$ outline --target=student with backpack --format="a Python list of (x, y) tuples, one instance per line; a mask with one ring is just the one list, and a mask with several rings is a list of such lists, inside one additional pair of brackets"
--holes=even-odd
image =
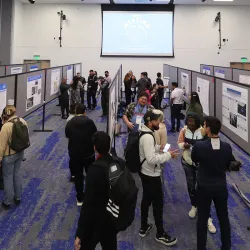
[(166, 233), (163, 227), (163, 194), (161, 178), (161, 164), (168, 161), (172, 158), (176, 158), (178, 155), (177, 150), (173, 151), (169, 151), (165, 153), (160, 153), (163, 149), (165, 145), (157, 145), (154, 137), (153, 132), (159, 129), (160, 119), (159, 121), (160, 115), (155, 113), (153, 109), (153, 111), (148, 111), (144, 116), (144, 125), (142, 125), (141, 134), (139, 141), (139, 151), (141, 167), (140, 174), (141, 179), (143, 188), (143, 196), (141, 204), (141, 228), (139, 234), (141, 237), (145, 237), (152, 229), (153, 225), (148, 223), (148, 214), (149, 208), (152, 203), (155, 223), (157, 229), (157, 233), (155, 239), (159, 242), (167, 246), (172, 246), (177, 243), (177, 239), (173, 237)]
[(23, 119), (16, 116), (16, 109), (14, 106), (14, 100), (9, 100), (7, 105), (4, 110), (2, 115), (3, 125), (1, 130), (0, 139), (0, 160), (2, 163), (2, 169), (4, 185), (4, 199), (2, 205), (4, 209), (8, 210), (13, 199), (13, 188), (14, 190), (14, 201), (18, 206), (21, 202), (22, 180), (20, 171), (21, 165), (24, 155), (24, 150), (30, 146), (28, 127), (27, 123)]
[(137, 196), (138, 190), (130, 173), (125, 167), (125, 163), (121, 159), (112, 157), (109, 153), (110, 149), (110, 136), (104, 132), (98, 131), (93, 136), (93, 143), (95, 151), (98, 155), (96, 160), (89, 169), (86, 181), (86, 187), (84, 203), (79, 220), (74, 247), (77, 250), (94, 250), (97, 244), (100, 243), (103, 250), (117, 250), (117, 234), (118, 232), (126, 229), (132, 222), (134, 218)]

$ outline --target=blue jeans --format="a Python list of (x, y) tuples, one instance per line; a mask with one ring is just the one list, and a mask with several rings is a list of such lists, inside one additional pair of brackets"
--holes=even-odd
[(3, 174), (4, 186), (4, 202), (7, 206), (8, 205), (10, 204), (12, 199), (13, 199), (13, 187), (14, 189), (14, 193), (15, 197), (17, 200), (21, 199), (22, 185), (22, 180), (20, 172), (21, 164), (22, 161), (24, 156), (24, 152), (21, 152), (16, 154), (8, 156), (4, 156), (3, 158), (2, 165)]

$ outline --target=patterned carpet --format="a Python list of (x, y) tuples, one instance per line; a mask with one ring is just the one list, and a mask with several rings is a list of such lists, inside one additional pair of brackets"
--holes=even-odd
[[(56, 105), (55, 101), (46, 106), (46, 129), (53, 129), (53, 133), (32, 133), (33, 129), (39, 129), (41, 125), (42, 109), (27, 117), (31, 134), (31, 146), (25, 153), (26, 160), (22, 166), (22, 174), (24, 179), (22, 203), (18, 208), (13, 205), (9, 211), (5, 211), (0, 207), (0, 249), (5, 250), (50, 250), (73, 250), (74, 237), (80, 209), (76, 207), (75, 192), (73, 184), (69, 182), (68, 156), (67, 149), (67, 140), (64, 135), (65, 121), (53, 115), (61, 110)], [(178, 244), (171, 249), (186, 250), (196, 249), (196, 219), (191, 220), (188, 216), (190, 205), (184, 173), (179, 159), (165, 164), (163, 179), (164, 179), (164, 217), (165, 229), (178, 238)], [(246, 228), (250, 223), (250, 211), (233, 190), (230, 184), (236, 182), (245, 194), (250, 198), (250, 157), (223, 135), (223, 139), (231, 143), (233, 147), (234, 155), (244, 163), (241, 171), (228, 174), (229, 192), (229, 211), (232, 230), (232, 249), (237, 250), (250, 249), (250, 232)], [(140, 192), (136, 214), (136, 218), (132, 226), (126, 231), (118, 234), (118, 250), (156, 250), (167, 249), (154, 240), (155, 230), (142, 240), (138, 235), (140, 223), (141, 184), (137, 176), (135, 176)], [(95, 121), (98, 129), (106, 131), (106, 119), (99, 117), (101, 109), (98, 105), (97, 110), (88, 112), (89, 116)], [(220, 235), (219, 231), (214, 235), (208, 234), (208, 249), (215, 250), (220, 248)], [(124, 133), (116, 139), (116, 151), (122, 157), (127, 135)], [(169, 142), (176, 147), (177, 134), (168, 134)], [(167, 108), (165, 112), (167, 126), (170, 128), (169, 111)], [(218, 229), (218, 221), (212, 206), (212, 217)], [(0, 190), (0, 198), (3, 199), (3, 192)], [(152, 211), (149, 218), (153, 223)]]

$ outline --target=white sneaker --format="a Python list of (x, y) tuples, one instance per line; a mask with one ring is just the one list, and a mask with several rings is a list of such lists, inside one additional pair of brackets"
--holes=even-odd
[(213, 221), (210, 217), (208, 220), (208, 229), (210, 233), (215, 234), (216, 233), (216, 229), (215, 226), (214, 226), (212, 221)]
[(197, 213), (197, 208), (193, 206), (192, 206), (191, 210), (189, 212), (189, 217), (191, 218), (195, 218), (195, 217)]
[(77, 205), (78, 207), (82, 207), (83, 203), (84, 202), (79, 202), (77, 199)]

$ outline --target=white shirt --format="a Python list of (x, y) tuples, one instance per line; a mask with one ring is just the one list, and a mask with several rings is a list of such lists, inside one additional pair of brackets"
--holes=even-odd
[(183, 90), (179, 88), (175, 88), (172, 92), (171, 95), (171, 99), (173, 99), (173, 104), (183, 104), (183, 98), (184, 92)]

